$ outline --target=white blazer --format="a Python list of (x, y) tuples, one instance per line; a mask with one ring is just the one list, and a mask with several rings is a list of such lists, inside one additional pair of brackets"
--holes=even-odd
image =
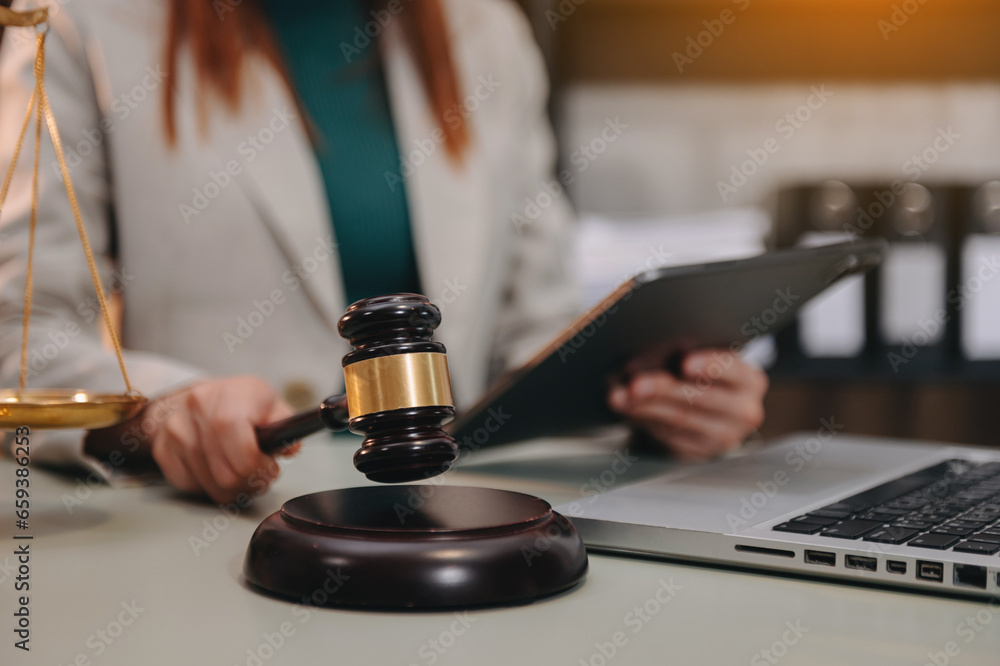
[[(319, 400), (342, 386), (341, 358), (349, 348), (335, 330), (345, 306), (336, 245), (318, 165), (294, 106), (275, 72), (256, 59), (250, 67), (243, 111), (236, 117), (210, 100), (209, 132), (201, 137), (196, 119), (199, 96), (190, 60), (182, 54), (176, 100), (177, 146), (167, 147), (162, 123), (162, 80), (167, 0), (93, 0), (51, 4), (53, 14), (47, 44), (47, 90), (71, 166), (71, 175), (106, 287), (120, 288), (123, 302), (122, 332), (132, 384), (151, 398), (203, 377), (249, 373), (262, 377), (290, 398)], [(466, 114), (473, 139), (462, 168), (448, 160), (416, 70), (394, 22), (384, 26), (381, 43), (423, 291), (442, 309), (444, 322), (436, 335), (448, 348), (454, 388), (460, 406), (476, 399), (494, 372), (528, 357), (571, 317), (577, 302), (564, 263), (571, 213), (564, 192), (552, 197), (555, 144), (545, 113), (547, 86), (542, 61), (527, 23), (512, 2), (501, 0), (446, 0), (445, 6), (464, 102), (455, 112)], [(124, 388), (114, 357), (101, 341), (97, 303), (50, 143), (45, 140), (41, 161), (40, 204), (35, 261), (35, 307), (31, 318), (29, 386), (82, 388), (120, 393)], [(7, 388), (17, 384), (30, 198), (31, 147), (27, 141), (12, 190), (0, 220), (0, 379)], [(7, 168), (32, 87), (33, 34), (28, 29), (7, 30), (0, 53), (0, 166)], [(81, 461), (81, 432), (62, 432), (36, 442), (36, 460)]]

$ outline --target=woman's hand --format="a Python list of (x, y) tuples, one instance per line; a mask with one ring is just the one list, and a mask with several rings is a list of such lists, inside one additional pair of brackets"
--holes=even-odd
[[(279, 467), (274, 458), (260, 451), (253, 427), (291, 416), (292, 410), (265, 381), (251, 376), (241, 376), (202, 382), (162, 398), (148, 407), (143, 428), (149, 438), (152, 456), (167, 480), (180, 490), (209, 496), (216, 503), (230, 502), (243, 492), (253, 496), (263, 493), (278, 475)], [(282, 451), (281, 455), (293, 455), (301, 445), (296, 444)]]
[(613, 386), (609, 394), (609, 405), (633, 424), (645, 430), (679, 458), (687, 460), (707, 460), (738, 448), (747, 436), (760, 427), (764, 420), (763, 399), (768, 387), (768, 379), (763, 371), (745, 363), (729, 351), (699, 350), (686, 355), (682, 363), (680, 378), (664, 370), (646, 370), (632, 374), (626, 383)]

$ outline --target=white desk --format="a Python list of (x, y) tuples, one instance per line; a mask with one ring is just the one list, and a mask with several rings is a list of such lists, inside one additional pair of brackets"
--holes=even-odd
[[(668, 563), (591, 554), (588, 580), (571, 593), (527, 606), (470, 612), (462, 623), (451, 613), (360, 612), (310, 608), (309, 612), (250, 591), (240, 581), (242, 561), (250, 535), (261, 520), (294, 495), (365, 482), (349, 463), (355, 443), (311, 440), (270, 492), (227, 525), (219, 508), (178, 499), (168, 488), (97, 488), (69, 514), (60, 496), (75, 493), (77, 482), (36, 469), (32, 470), (31, 573), (32, 652), (13, 649), (14, 580), (0, 568), (0, 665), (67, 665), (82, 655), (81, 663), (136, 666), (172, 665), (214, 666), (338, 664), (367, 666), (529, 664), (675, 664), (688, 665), (770, 664), (762, 651), (787, 638), (797, 642), (776, 649), (781, 665), (863, 664), (920, 666), (953, 641), (960, 652), (947, 663), (967, 666), (1000, 664), (1000, 614), (992, 615), (984, 603), (795, 580)], [(580, 497), (580, 486), (611, 463), (608, 449), (589, 444), (549, 442), (479, 452), (468, 467), (446, 476), (448, 482), (530, 491), (555, 504)], [(13, 463), (0, 462), (0, 541), (0, 566), (14, 564)], [(632, 610), (655, 598), (662, 579), (682, 588), (644, 622)], [(204, 528), (215, 520), (224, 528), (196, 556), (190, 540), (214, 536)], [(979, 614), (990, 622), (969, 640), (967, 618)], [(611, 643), (617, 631), (622, 645), (606, 660), (594, 643)], [(636, 465), (628, 474), (648, 474), (656, 465)], [(266, 633), (278, 644), (283, 625), (287, 634), (275, 650), (266, 643)], [(801, 639), (790, 633), (786, 623), (800, 627)], [(122, 608), (135, 602), (135, 619)], [(112, 644), (97, 636), (102, 629)]]

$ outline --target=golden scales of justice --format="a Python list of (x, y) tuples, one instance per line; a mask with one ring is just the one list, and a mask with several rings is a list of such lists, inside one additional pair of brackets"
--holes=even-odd
[[(55, 119), (44, 88), (45, 62), (45, 41), (49, 25), (47, 8), (18, 12), (0, 6), (0, 25), (15, 28), (34, 28), (36, 35), (36, 53), (34, 63), (35, 84), (7, 173), (0, 190), (0, 217), (13, 178), (18, 158), (33, 115), (35, 121), (30, 223), (25, 287), (19, 383), (16, 389), (0, 388), (0, 429), (12, 429), (22, 426), (39, 429), (75, 428), (94, 429), (112, 425), (135, 415), (147, 401), (131, 384), (125, 366), (120, 341), (114, 326), (70, 177)], [(100, 394), (81, 389), (31, 389), (26, 387), (29, 325), (31, 313), (33, 276), (33, 259), (38, 208), (38, 185), (40, 149), (43, 118), (50, 136), (105, 324), (115, 351), (125, 386), (125, 394)]]

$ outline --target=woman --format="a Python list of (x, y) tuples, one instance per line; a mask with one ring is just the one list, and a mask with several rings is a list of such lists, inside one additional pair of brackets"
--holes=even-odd
[[(271, 481), (277, 467), (255, 447), (252, 426), (280, 418), (338, 388), (345, 343), (335, 334), (336, 319), (353, 299), (387, 292), (420, 291), (440, 305), (445, 319), (436, 336), (448, 347), (458, 402), (469, 405), (496, 372), (526, 359), (566, 323), (576, 304), (563, 262), (570, 219), (569, 204), (561, 194), (527, 225), (521, 208), (550, 182), (556, 148), (544, 112), (547, 90), (543, 66), (527, 25), (512, 3), (496, 0), (393, 0), (380, 4), (310, 0), (97, 0), (67, 4), (54, 13), (48, 47), (47, 91), (70, 157), (71, 173), (107, 285), (114, 277), (120, 288), (126, 362), (136, 388), (158, 400), (143, 424), (143, 443), (171, 484), (226, 502), (251, 484)], [(117, 364), (102, 344), (89, 279), (50, 147), (43, 149), (30, 384), (121, 391)], [(707, 378), (710, 355), (698, 352), (685, 359), (682, 380), (659, 370), (636, 373), (609, 393), (609, 405), (683, 458), (706, 459), (737, 446), (762, 420), (761, 399), (767, 383), (761, 372), (738, 362), (690, 402), (684, 386)], [(3, 322), (0, 332), (0, 376), (8, 387), (16, 381), (29, 197), (27, 158), (1, 220), (9, 241), (0, 244)], [(31, 90), (32, 41), (8, 37), (0, 53), (0, 163), (6, 164)], [(85, 461), (121, 447), (122, 441), (97, 434), (69, 433), (50, 433), (35, 447), (36, 459)]]

